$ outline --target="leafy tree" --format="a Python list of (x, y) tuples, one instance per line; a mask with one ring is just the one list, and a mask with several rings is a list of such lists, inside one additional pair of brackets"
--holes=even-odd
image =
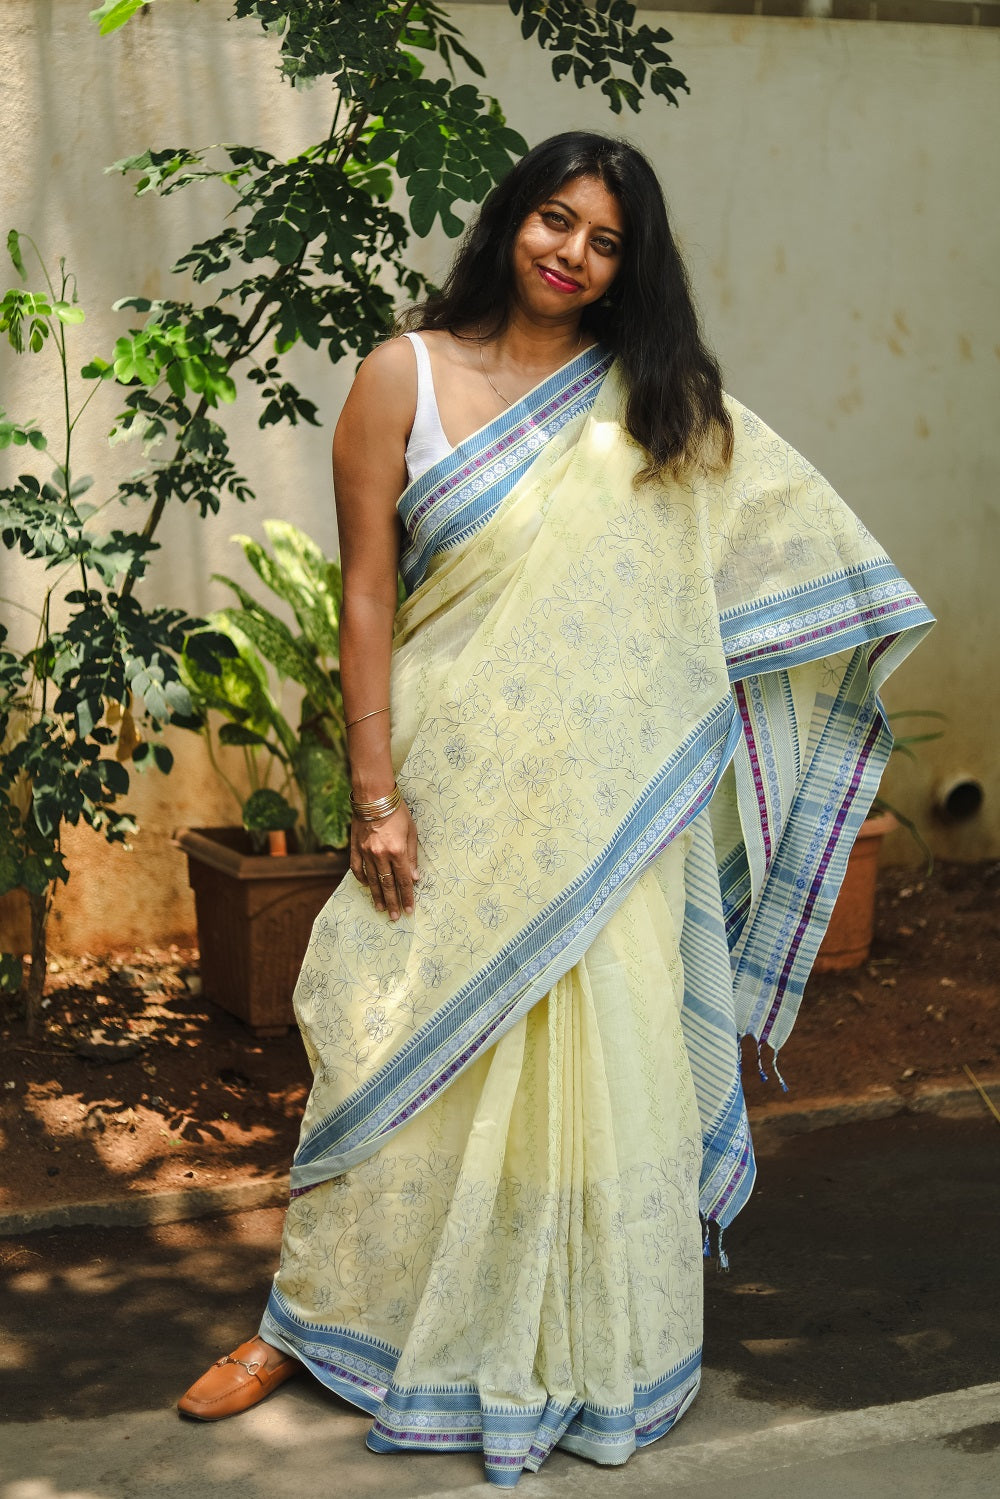
[[(18, 354), (55, 356), (63, 397), (62, 452), (49, 480), (24, 472), (0, 491), (0, 539), (43, 571), (33, 641), (19, 653), (8, 644), (9, 631), (0, 624), (0, 895), (19, 887), (26, 889), (31, 911), (31, 970), (25, 987), (29, 1032), (37, 1032), (45, 970), (47, 921), (55, 886), (69, 877), (60, 842), (64, 824), (86, 822), (112, 842), (125, 842), (135, 825), (118, 804), (130, 786), (129, 765), (150, 762), (163, 771), (170, 769), (171, 753), (155, 736), (172, 714), (190, 712), (190, 697), (179, 677), (177, 659), (187, 636), (206, 651), (218, 643), (192, 631), (199, 622), (166, 606), (147, 610), (115, 585), (123, 575), (140, 580), (156, 543), (134, 530), (104, 527), (109, 500), (98, 506), (84, 499), (94, 482), (72, 469), (73, 437), (97, 385), (74, 413), (71, 408), (67, 332), (84, 321), (73, 278), (60, 261), (57, 287), (38, 255), (46, 290), (9, 289), (0, 303), (0, 329)], [(33, 423), (21, 424), (0, 411), (0, 448), (22, 448), (38, 459), (48, 453), (48, 437)], [(0, 988), (16, 989), (23, 980), (19, 955), (0, 953)], [(21, 237), (12, 230), (7, 246), (16, 271), (27, 280)]]
[[(438, 220), (450, 237), (462, 232), (462, 207), (480, 201), (527, 145), (505, 122), (498, 101), (456, 77), (456, 66), (481, 79), (485, 72), (442, 5), (416, 0), (232, 0), (233, 17), (253, 21), (279, 38), (280, 72), (297, 89), (323, 81), (331, 93), (331, 122), (326, 137), (287, 162), (251, 145), (152, 148), (115, 164), (136, 179), (135, 193), (166, 196), (206, 180), (222, 182), (234, 197), (223, 228), (182, 255), (173, 269), (190, 274), (199, 286), (222, 282), (210, 301), (128, 299), (119, 305), (147, 315), (145, 325), (122, 339), (100, 373), (132, 385), (118, 429), (150, 441), (173, 435), (173, 454), (134, 479), (131, 493), (149, 506), (144, 535), (151, 538), (170, 500), (214, 510), (226, 491), (244, 499), (249, 491), (233, 463), (219, 408), (236, 398), (232, 372), (242, 366), (262, 398), (259, 425), (317, 423), (317, 411), (282, 371), (282, 357), (299, 341), (337, 361), (346, 354), (364, 355), (385, 335), (398, 300), (419, 298), (429, 287), (406, 260), (411, 231), (425, 237)], [(645, 89), (673, 104), (687, 84), (664, 50), (670, 33), (634, 24), (635, 7), (623, 0), (508, 0), (522, 32), (552, 54), (552, 74), (599, 87), (614, 112), (639, 109)], [(144, 8), (137, 0), (107, 0), (91, 13), (104, 35), (116, 31)], [(394, 190), (401, 187), (409, 200), (407, 217), (393, 203)], [(426, 57), (437, 57), (439, 77), (427, 72)]]

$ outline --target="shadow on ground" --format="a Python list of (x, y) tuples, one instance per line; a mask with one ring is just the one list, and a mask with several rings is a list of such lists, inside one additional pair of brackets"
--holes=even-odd
[(150, 1411), (170, 1406), (207, 1365), (256, 1331), (277, 1257), (283, 1213), (277, 1208), (244, 1214), (140, 1229), (97, 1229), (49, 1231), (0, 1242), (3, 1366), (0, 1370), (0, 1413), (5, 1420), (41, 1420), (56, 1416), (84, 1418), (126, 1411)]
[[(756, 1195), (727, 1236), (731, 1273), (706, 1272), (706, 1364), (736, 1377), (736, 1393), (744, 1398), (822, 1411), (909, 1400), (1000, 1378), (993, 1303), (1000, 1269), (996, 1224), (1000, 1207), (1000, 1129), (995, 1123), (903, 1117), (826, 1130), (784, 1142), (761, 1162)], [(60, 1230), (0, 1241), (0, 1414), (8, 1421), (166, 1410), (209, 1363), (255, 1331), (278, 1253), (282, 1211), (267, 1209), (211, 1220), (141, 1229)]]
[(950, 1121), (924, 1116), (898, 1116), (887, 1120), (834, 1128), (791, 1139), (761, 1161), (754, 1196), (725, 1239), (733, 1268), (728, 1275), (710, 1272), (706, 1284), (706, 1363), (740, 1376), (736, 1392), (746, 1398), (838, 1411), (910, 1399), (999, 1379), (1000, 1367), (995, 1321), (987, 1310), (1000, 1270), (996, 1225), (1000, 1211), (1000, 1129), (994, 1121)]

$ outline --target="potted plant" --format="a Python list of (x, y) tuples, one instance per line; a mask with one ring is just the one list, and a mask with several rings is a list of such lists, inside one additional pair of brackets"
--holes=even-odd
[[(814, 965), (816, 972), (842, 971), (858, 967), (868, 959), (874, 932), (874, 907), (879, 859), (883, 838), (897, 826), (903, 826), (921, 850), (929, 874), (933, 867), (933, 854), (914, 821), (879, 794), (875, 799), (851, 851), (844, 879)], [(916, 760), (913, 745), (941, 738), (942, 729), (934, 729), (921, 733), (899, 736), (894, 740), (892, 751)], [(943, 719), (945, 715), (934, 710), (915, 709), (898, 712), (893, 718)]]
[[(339, 566), (296, 526), (273, 520), (264, 523), (270, 550), (244, 536), (236, 538), (259, 579), (293, 612), (298, 633), (230, 578), (221, 577), (239, 602), (212, 615), (203, 631), (194, 631), (181, 659), (181, 672), (213, 763), (241, 808), (240, 826), (178, 830), (173, 841), (187, 854), (189, 880), (194, 891), (203, 987), (208, 997), (246, 1022), (257, 1035), (280, 1034), (293, 1022), (291, 996), (314, 918), (349, 868), (350, 786), (338, 661), (341, 582)], [(244, 797), (220, 765), (215, 744), (241, 749), (251, 794)], [(281, 706), (281, 686), (290, 681), (300, 692), (295, 725)], [(213, 660), (202, 635), (217, 646)], [(224, 719), (216, 729), (211, 714)]]

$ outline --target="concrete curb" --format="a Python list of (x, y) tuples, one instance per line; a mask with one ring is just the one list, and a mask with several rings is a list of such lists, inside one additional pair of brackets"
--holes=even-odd
[[(941, 1117), (960, 1119), (990, 1116), (982, 1098), (972, 1083), (929, 1082), (917, 1085), (906, 1093), (887, 1087), (874, 1088), (865, 1094), (849, 1099), (837, 1097), (812, 1099), (805, 1108), (797, 1109), (787, 1103), (770, 1104), (750, 1109), (751, 1132), (757, 1154), (766, 1153), (788, 1137), (834, 1126), (880, 1119), (902, 1114), (935, 1114)], [(979, 1080), (995, 1105), (1000, 1107), (1000, 1076)]]
[(287, 1175), (218, 1186), (129, 1195), (108, 1200), (46, 1205), (41, 1207), (0, 1211), (0, 1239), (55, 1228), (72, 1228), (85, 1226), (129, 1227), (168, 1223), (273, 1206), (285, 1206), (288, 1198), (288, 1179)]
[[(27, 1209), (0, 1210), (0, 1239), (56, 1228), (95, 1227), (142, 1227), (287, 1204), (288, 1176), (284, 1175), (218, 1186), (138, 1194), (108, 1200), (49, 1205)], [(904, 1094), (887, 1087), (848, 1099), (834, 1097), (815, 1099), (799, 1110), (781, 1102), (753, 1108), (749, 1117), (756, 1153), (765, 1155), (789, 1137), (831, 1127), (912, 1113), (931, 1113), (950, 1118), (989, 1117), (985, 1104), (972, 1084), (925, 1083)], [(1000, 1108), (1000, 1077), (979, 1080), (996, 1105)]]

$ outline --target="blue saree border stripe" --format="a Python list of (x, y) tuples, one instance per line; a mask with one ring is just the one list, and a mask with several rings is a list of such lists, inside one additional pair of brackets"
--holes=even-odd
[(891, 748), (892, 735), (877, 691), (888, 675), (911, 652), (928, 627), (929, 617), (920, 626), (858, 646), (806, 775), (799, 787), (789, 821), (795, 833), (780, 844), (768, 881), (779, 898), (752, 911), (734, 953), (734, 980), (749, 1002), (740, 1029), (780, 1048), (794, 1020), (806, 981), (840, 887), (851, 846), (875, 794)]
[(740, 843), (727, 857), (719, 869), (721, 898), (729, 947), (731, 952), (741, 936), (751, 909), (751, 881), (749, 865), (745, 847)]
[[(763, 1041), (769, 1041), (776, 1023), (790, 1005), (797, 1009), (815, 953), (827, 925), (851, 847), (867, 813), (888, 757), (891, 740), (890, 732), (876, 712), (869, 721), (859, 748), (857, 760), (838, 797), (835, 793), (821, 817), (812, 855), (805, 864), (794, 850), (780, 851), (770, 874), (775, 886), (791, 884), (793, 875), (798, 899), (786, 902), (785, 919), (777, 935), (771, 933), (755, 944), (756, 931), (750, 930), (737, 967), (737, 982), (760, 983), (765, 994), (771, 991), (769, 1004), (756, 1006), (746, 1029)], [(774, 967), (779, 947), (781, 951), (780, 969)]]
[[(694, 729), (637, 800), (608, 845), (561, 895), (551, 902), (402, 1047), (363, 1089), (348, 1099), (301, 1142), (291, 1169), (292, 1188), (298, 1189), (342, 1171), (386, 1133), (398, 1127), (464, 1067), (514, 1019), (518, 1002), (543, 971), (551, 984), (559, 976), (548, 973), (554, 961), (569, 948), (579, 931), (589, 926), (617, 891), (621, 899), (651, 860), (707, 805), (721, 771), (736, 747), (738, 720), (731, 696), (721, 700)], [(337, 1161), (326, 1159), (339, 1144)], [(443, 1054), (447, 1059), (444, 1066), (433, 1060)]]
[[(523, 1404), (483, 1394), (473, 1383), (447, 1383), (397, 1387), (392, 1380), (402, 1351), (351, 1328), (310, 1323), (296, 1315), (273, 1287), (262, 1327), (279, 1345), (300, 1359), (316, 1379), (374, 1418), (366, 1440), (370, 1450), (483, 1451), (488, 1480), (503, 1487), (513, 1483), (523, 1470), (535, 1471), (557, 1446), (617, 1466), (636, 1448), (650, 1443), (671, 1426), (693, 1398), (700, 1381), (702, 1351), (700, 1346), (654, 1379), (634, 1385), (631, 1405), (606, 1406), (580, 1397), (567, 1402), (554, 1397)], [(366, 1379), (359, 1371), (374, 1369), (385, 1379)]]
[(721, 613), (720, 623), (732, 680), (737, 681), (757, 670), (769, 672), (784, 670), (885, 636), (935, 622), (932, 615), (889, 558), (881, 557)]
[[(878, 696), (879, 684), (934, 620), (889, 559), (883, 557), (723, 614), (723, 635), (743, 726), (766, 863), (757, 895), (745, 845), (737, 847), (719, 870), (721, 900), (733, 966), (736, 1031), (780, 1044), (793, 1020), (840, 883), (852, 841), (868, 809), (891, 745), (891, 735)], [(766, 696), (754, 690), (759, 680), (779, 681), (787, 669), (852, 647), (854, 655), (791, 806), (783, 809), (761, 763), (774, 748), (754, 740), (771, 734)], [(739, 1074), (728, 1101), (704, 1131), (700, 1199), (702, 1215), (725, 1229), (749, 1199), (756, 1172)]]
[[(487, 523), (553, 435), (593, 405), (614, 356), (596, 344), (549, 377), (499, 417), (471, 435), (406, 488), (396, 507), (407, 535), (400, 561), (400, 571), (408, 593), (421, 584), (432, 556), (461, 544)], [(484, 471), (529, 439), (531, 448), (484, 487), (480, 482)]]

